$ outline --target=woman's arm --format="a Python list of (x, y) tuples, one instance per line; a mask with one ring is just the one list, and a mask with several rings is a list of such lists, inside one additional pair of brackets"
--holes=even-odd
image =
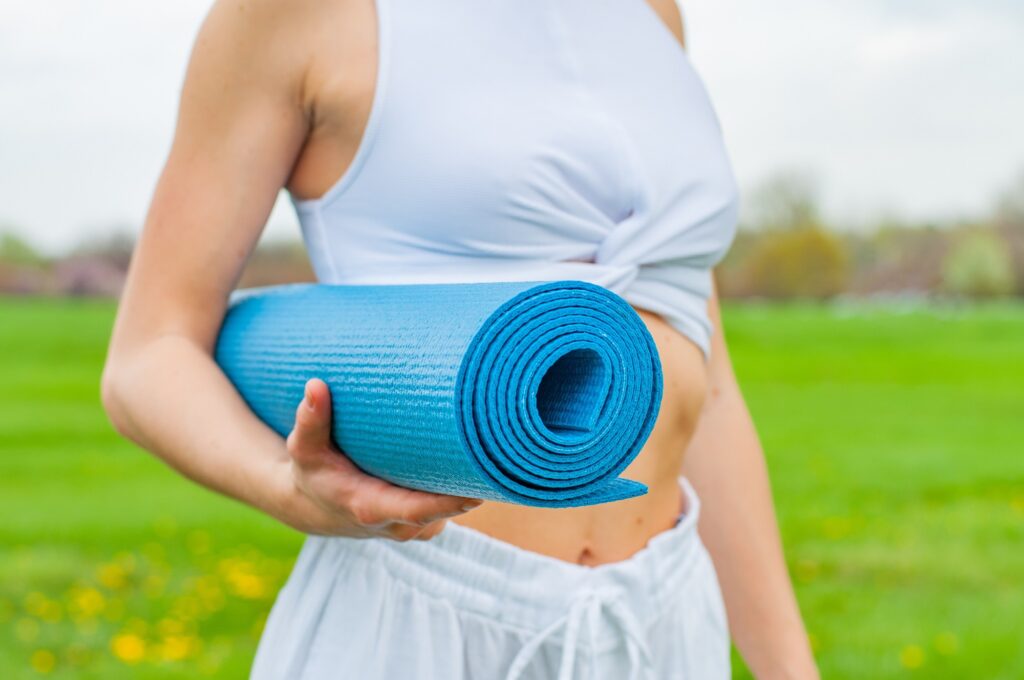
[(717, 296), (713, 296), (708, 306), (715, 327), (709, 366), (709, 392), (701, 418), (684, 460), (684, 471), (702, 498), (701, 533), (718, 571), (733, 639), (756, 678), (814, 678), (818, 675), (783, 556), (764, 456), (758, 437), (733, 371), (723, 333)]
[(430, 537), (439, 531), (445, 518), (462, 511), (471, 501), (399, 488), (363, 474), (330, 444), (330, 396), (323, 382), (311, 381), (297, 412), (296, 429), (286, 442), (252, 414), (211, 357), (228, 297), (309, 132), (310, 103), (303, 87), (308, 58), (301, 50), (305, 3), (258, 0), (219, 0), (211, 10), (195, 44), (182, 95), (174, 142), (154, 195), (128, 277), (105, 366), (102, 386), (104, 406), (119, 431), (197, 482), (263, 510), (287, 524), (307, 532), (360, 536), (383, 535), (401, 539)]

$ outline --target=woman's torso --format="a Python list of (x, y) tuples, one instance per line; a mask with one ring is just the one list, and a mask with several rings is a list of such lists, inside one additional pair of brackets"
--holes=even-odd
[[(456, 280), (542, 277), (545, 262), (573, 261), (574, 269), (558, 278), (586, 278), (573, 272), (601, 269), (593, 278), (623, 285), (637, 276), (633, 259), (644, 258), (657, 268), (659, 251), (670, 253), (693, 290), (680, 287), (680, 324), (639, 309), (658, 346), (664, 370), (664, 396), (657, 424), (644, 449), (623, 476), (649, 485), (648, 495), (608, 505), (556, 510), (487, 503), (455, 521), (523, 548), (573, 562), (598, 564), (626, 559), (679, 517), (681, 497), (677, 480), (684, 452), (698, 421), (706, 390), (706, 318), (691, 309), (706, 302), (710, 266), (730, 239), (734, 192), (713, 116), (699, 86), (688, 80), (691, 102), (674, 98), (673, 77), (693, 78), (680, 46), (681, 30), (674, 0), (612, 0), (587, 5), (580, 0), (447, 0), (433, 4), (414, 0), (338, 0), (323, 5), (309, 36), (311, 59), (305, 100), (313, 102), (310, 132), (288, 183), (318, 275), (335, 283), (386, 282), (414, 274), (413, 280)], [(657, 182), (666, 170), (645, 166), (644, 149), (656, 149), (664, 132), (667, 146), (690, 144), (696, 160), (679, 157), (674, 162), (693, 172), (678, 185), (694, 194), (687, 201), (645, 197), (642, 181)], [(696, 224), (691, 234), (673, 234), (659, 241), (640, 231), (642, 219)], [(693, 106), (697, 114), (679, 119), (680, 127), (695, 120), (690, 139), (667, 126), (676, 107)], [(639, 30), (654, 46), (632, 61), (638, 43), (615, 45), (617, 22), (631, 41)], [(666, 112), (657, 113), (651, 88), (663, 87)], [(590, 27), (588, 12), (608, 12)], [(617, 93), (632, 101), (616, 112)], [(643, 125), (623, 123), (633, 112)], [(541, 28), (552, 30), (548, 37), (531, 37)], [(531, 151), (534, 138), (551, 137)], [(479, 54), (480, 65), (461, 63)], [(629, 136), (647, 136), (634, 146)], [(580, 45), (562, 50), (561, 41)]]

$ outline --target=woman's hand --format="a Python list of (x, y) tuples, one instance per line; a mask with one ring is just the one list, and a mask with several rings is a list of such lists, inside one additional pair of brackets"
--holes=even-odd
[(291, 484), (286, 494), (281, 518), (295, 528), (307, 533), (356, 537), (384, 537), (402, 541), (413, 539), (427, 540), (439, 534), (448, 519), (479, 506), (480, 500), (435, 494), (400, 487), (362, 472), (331, 443), (331, 394), (322, 380), (310, 380), (306, 386), (304, 398), (297, 408), (295, 426), (287, 440), (287, 449), (290, 456)]

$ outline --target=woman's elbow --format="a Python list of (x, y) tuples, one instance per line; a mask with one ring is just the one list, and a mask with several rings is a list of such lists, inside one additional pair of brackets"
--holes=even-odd
[(100, 387), (101, 403), (112, 426), (121, 436), (131, 439), (130, 417), (128, 413), (127, 405), (129, 401), (124, 396), (124, 385), (122, 361), (112, 355), (107, 358), (102, 373)]

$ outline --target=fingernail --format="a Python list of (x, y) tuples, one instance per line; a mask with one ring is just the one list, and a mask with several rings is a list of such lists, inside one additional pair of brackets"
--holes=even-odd
[(482, 504), (482, 501), (472, 501), (463, 504), (461, 508), (462, 512), (467, 512), (472, 510), (478, 507)]
[(311, 410), (315, 410), (315, 402), (312, 391), (310, 387), (310, 383), (308, 381), (305, 386), (304, 396), (307, 404), (307, 407)]

